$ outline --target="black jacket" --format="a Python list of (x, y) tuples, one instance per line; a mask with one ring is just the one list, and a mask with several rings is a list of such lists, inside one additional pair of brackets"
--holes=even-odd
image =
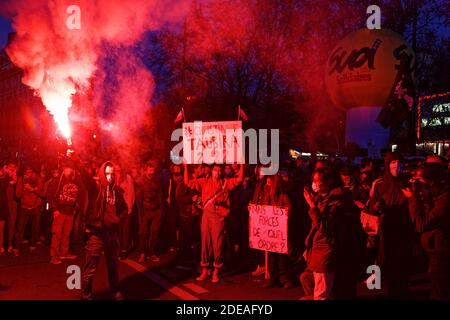
[[(111, 185), (108, 184), (105, 174), (105, 169), (107, 165), (115, 165), (111, 162), (106, 162), (99, 168), (98, 175), (99, 180), (97, 184), (97, 196), (91, 209), (87, 212), (85, 221), (86, 227), (90, 231), (102, 229), (116, 226), (127, 214), (127, 207), (123, 196), (123, 192), (119, 186), (115, 184)], [(107, 206), (107, 192), (108, 188), (114, 199), (114, 206)]]
[(440, 190), (437, 194), (433, 196), (431, 201), (426, 204), (420, 201), (414, 196), (409, 199), (410, 216), (414, 225), (416, 231), (421, 234), (421, 244), (425, 251), (429, 253), (438, 252), (443, 252), (448, 253), (450, 250), (450, 188), (448, 186)]

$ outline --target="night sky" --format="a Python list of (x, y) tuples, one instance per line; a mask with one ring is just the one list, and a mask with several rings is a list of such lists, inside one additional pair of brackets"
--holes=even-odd
[(12, 28), (10, 20), (8, 20), (2, 17), (0, 17), (0, 48), (3, 48), (5, 45), (7, 41), (7, 39), (8, 33), (12, 31)]

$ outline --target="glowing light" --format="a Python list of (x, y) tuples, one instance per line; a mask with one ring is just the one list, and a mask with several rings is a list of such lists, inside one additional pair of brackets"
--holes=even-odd
[(46, 81), (43, 82), (39, 92), (43, 103), (46, 108), (53, 117), (56, 124), (57, 124), (59, 132), (67, 139), (71, 137), (71, 130), (69, 120), (69, 110), (72, 105), (72, 95), (76, 93), (75, 87), (72, 81), (64, 79), (59, 79), (56, 81), (50, 77), (48, 71), (46, 74)]

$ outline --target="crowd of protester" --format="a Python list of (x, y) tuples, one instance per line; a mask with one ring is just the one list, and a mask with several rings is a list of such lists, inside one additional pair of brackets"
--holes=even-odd
[[(49, 246), (50, 264), (60, 264), (64, 260), (76, 259), (86, 244), (86, 230), (94, 228), (91, 212), (104, 212), (96, 207), (100, 196), (114, 204), (116, 194), (108, 189), (120, 190), (124, 210), (118, 222), (119, 244), (117, 251), (120, 260), (135, 257), (141, 264), (147, 260), (159, 264), (163, 253), (173, 252), (177, 269), (198, 274), (197, 281), (220, 282), (224, 269), (240, 268), (244, 265), (254, 265), (253, 277), (262, 277), (267, 270), (270, 279), (264, 284), (265, 288), (283, 287), (287, 290), (301, 286), (307, 299), (356, 299), (357, 282), (367, 280), (366, 268), (370, 265), (380, 265), (391, 298), (408, 298), (408, 280), (421, 256), (427, 257), (432, 299), (446, 299), (450, 298), (450, 206), (449, 165), (446, 159), (432, 155), (420, 161), (406, 161), (399, 153), (387, 153), (383, 164), (367, 158), (357, 165), (350, 161), (299, 159), (284, 162), (276, 175), (265, 175), (264, 167), (243, 165), (173, 165), (159, 159), (150, 159), (143, 164), (130, 167), (114, 164), (114, 172), (105, 172), (105, 167), (98, 164), (65, 159), (56, 167), (21, 165), (10, 159), (0, 168), (0, 253), (14, 257), (22, 255), (25, 250), (35, 251), (37, 246)], [(288, 209), (288, 254), (269, 253), (266, 267), (264, 252), (249, 248), (249, 203), (284, 207)], [(103, 183), (111, 174), (115, 175), (113, 184)], [(88, 255), (94, 273), (96, 262)], [(98, 192), (103, 184), (105, 192)]]

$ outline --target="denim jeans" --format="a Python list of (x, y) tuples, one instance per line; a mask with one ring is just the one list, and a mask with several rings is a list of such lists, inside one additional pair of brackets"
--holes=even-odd
[(94, 277), (99, 264), (102, 252), (104, 252), (108, 276), (110, 290), (113, 295), (119, 292), (118, 260), (120, 251), (120, 245), (119, 240), (118, 231), (115, 227), (114, 229), (109, 229), (94, 233), (87, 233), (86, 254), (86, 260), (83, 271), (82, 278), (82, 287), (83, 297), (87, 299), (92, 298), (92, 286)]

